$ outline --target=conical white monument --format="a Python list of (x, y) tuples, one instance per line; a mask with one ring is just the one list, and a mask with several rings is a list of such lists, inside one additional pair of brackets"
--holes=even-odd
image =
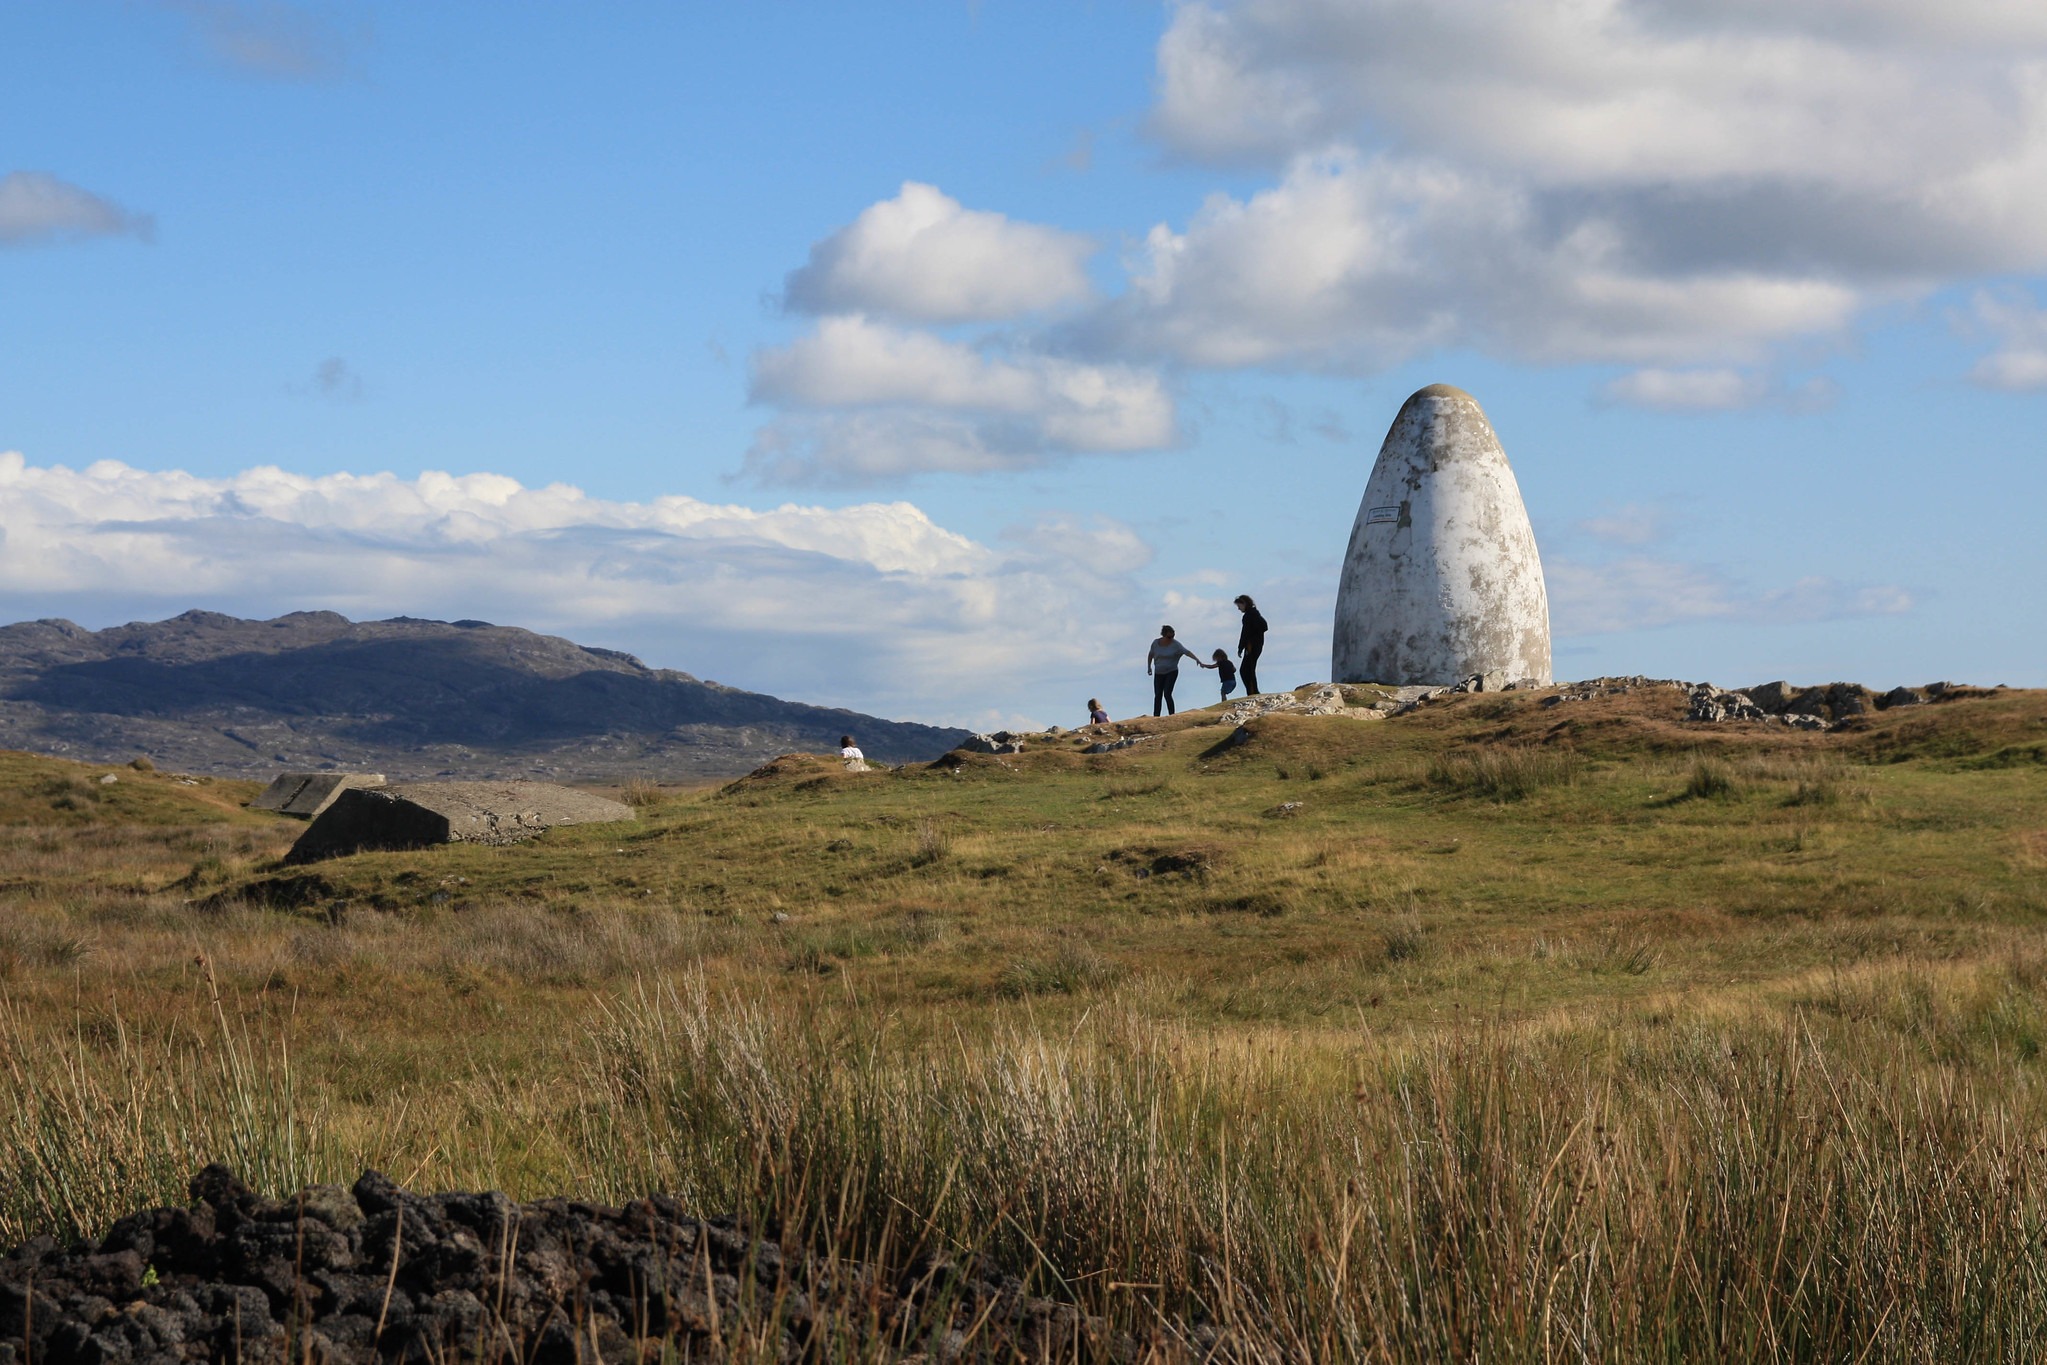
[(1445, 686), (1476, 674), (1502, 673), (1510, 680), (1551, 681), (1552, 662), (1546, 589), (1536, 545), (1513, 472), (1477, 400), (1460, 389), (1438, 383), (1419, 390), (1404, 403), (1385, 438), (1356, 519), (1343, 567), (1334, 618), (1333, 680)]

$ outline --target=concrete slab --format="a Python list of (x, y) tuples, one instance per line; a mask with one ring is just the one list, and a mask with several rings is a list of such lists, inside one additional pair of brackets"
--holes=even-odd
[(385, 786), (385, 778), (383, 774), (333, 772), (301, 773), (282, 773), (250, 803), (251, 807), (307, 819), (316, 818), (346, 789)]
[(555, 826), (631, 821), (636, 817), (630, 806), (571, 788), (540, 782), (506, 781), (496, 782), (399, 783), (380, 787), (343, 789), (296, 842), (285, 861), (299, 864), (361, 851), (403, 849), (462, 842), (502, 845), (520, 842)]

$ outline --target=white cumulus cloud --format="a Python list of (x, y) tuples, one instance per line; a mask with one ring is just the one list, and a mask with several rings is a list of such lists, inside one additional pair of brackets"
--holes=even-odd
[(1215, 367), (1268, 366), (1374, 370), (1444, 346), (1471, 346), (1539, 362), (1681, 362), (1699, 357), (1756, 358), (1768, 343), (1842, 326), (1858, 304), (1856, 291), (1824, 279), (1779, 276), (1744, 267), (1661, 268), (1643, 260), (1616, 225), (1593, 216), (1557, 218), (1523, 184), (1454, 166), (1339, 151), (1295, 159), (1279, 184), (1244, 199), (1214, 195), (1183, 232), (1155, 226), (1137, 257), (1130, 289), (1075, 327), (1083, 347)]
[(20, 453), (0, 453), (0, 603), (15, 617), (64, 615), (103, 625), (125, 613), (171, 615), (195, 605), (259, 616), (322, 607), (362, 618), (398, 614), (493, 619), (632, 650), (656, 662), (790, 696), (925, 720), (967, 722), (1030, 711), (1045, 680), (1087, 679), (1123, 640), (1117, 615), (1150, 551), (1129, 527), (1109, 520), (1044, 522), (1017, 529), (1010, 548), (991, 547), (942, 528), (908, 502), (876, 502), (841, 508), (788, 505), (762, 510), (671, 495), (635, 503), (597, 499), (562, 483), (533, 489), (501, 475), (302, 475), (264, 467), (217, 479), (103, 461), (82, 470), (30, 464)]
[(1059, 454), (1158, 449), (1176, 440), (1174, 403), (1159, 373), (1129, 366), (1091, 364), (1042, 355), (1002, 356), (922, 330), (847, 315), (822, 318), (812, 334), (753, 356), (751, 397), (785, 410), (758, 435), (748, 461), (751, 473), (771, 481), (864, 482), (933, 470), (972, 471), (1027, 467)]
[(1212, 200), (1183, 231), (1153, 230), (1130, 298), (1109, 305), (1107, 338), (1198, 364), (1374, 365), (1450, 343), (1538, 361), (1598, 360), (1667, 367), (1754, 363), (1781, 340), (1838, 329), (1868, 305), (1975, 275), (2047, 269), (2047, 8), (1992, 0), (1930, 6), (1890, 0), (1850, 5), (1831, 0), (1485, 0), (1431, 6), (1401, 0), (1246, 0), (1181, 5), (1159, 45), (1152, 132), (1180, 157), (1273, 168), (1283, 179), (1264, 193)]
[(147, 241), (153, 234), (153, 221), (146, 215), (136, 214), (103, 197), (40, 171), (15, 171), (0, 177), (0, 246), (26, 246), (106, 236), (133, 236)]
[(997, 212), (967, 209), (934, 186), (906, 181), (895, 198), (878, 202), (812, 248), (808, 262), (787, 277), (784, 300), (791, 309), (811, 313), (863, 312), (930, 324), (998, 320), (1089, 297), (1085, 264), (1096, 248), (1091, 238), (1059, 229), (1015, 220)]

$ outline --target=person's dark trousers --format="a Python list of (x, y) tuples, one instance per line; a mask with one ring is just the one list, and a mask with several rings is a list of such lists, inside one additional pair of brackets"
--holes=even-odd
[(1259, 693), (1259, 688), (1256, 675), (1256, 666), (1262, 649), (1253, 649), (1245, 652), (1239, 664), (1238, 671), (1247, 697)]
[(1160, 716), (1162, 705), (1165, 714), (1171, 715), (1176, 713), (1173, 694), (1177, 679), (1177, 671), (1162, 671), (1154, 673), (1154, 716)]

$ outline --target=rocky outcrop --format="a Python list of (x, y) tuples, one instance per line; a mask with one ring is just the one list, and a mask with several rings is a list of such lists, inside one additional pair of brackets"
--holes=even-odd
[(461, 842), (504, 845), (523, 841), (554, 826), (619, 822), (636, 818), (627, 805), (570, 788), (535, 782), (454, 782), (405, 784), (346, 790), (316, 819), (288, 852), (285, 862), (299, 864), (361, 851), (406, 849)]
[(1140, 733), (1109, 740), (1098, 741), (1085, 747), (1083, 752), (1090, 755), (1111, 753), (1133, 747), (1159, 737), (1152, 734), (1144, 734)]
[(1243, 698), (1232, 704), (1227, 718), (1239, 725), (1265, 715), (1278, 714), (1349, 716), (1364, 719), (1382, 719), (1402, 695), (1411, 692), (1417, 694), (1440, 689), (1414, 688), (1381, 688), (1374, 686), (1345, 686), (1332, 683), (1308, 684), (1291, 692), (1263, 693)]
[(997, 755), (1023, 753), (1025, 736), (1004, 730), (988, 734), (973, 733), (953, 747), (953, 752), (962, 752)]
[(229, 1360), (350, 1365), (356, 1362), (496, 1359), (556, 1363), (725, 1358), (721, 1343), (736, 1322), (776, 1360), (890, 1357), (889, 1343), (920, 1339), (953, 1348), (944, 1358), (980, 1360), (1125, 1356), (1133, 1343), (1107, 1341), (1101, 1325), (1069, 1306), (1025, 1295), (1021, 1281), (927, 1256), (898, 1269), (816, 1258), (722, 1219), (703, 1219), (660, 1194), (615, 1208), (561, 1199), (516, 1203), (502, 1193), (415, 1195), (372, 1171), (347, 1188), (318, 1185), (281, 1200), (253, 1193), (222, 1166), (209, 1166), (190, 1182), (191, 1206), (148, 1210), (119, 1219), (100, 1239), (63, 1247), (39, 1237), (0, 1259), (0, 1365)]
[(279, 775), (249, 803), (251, 807), (310, 820), (321, 814), (346, 790), (359, 787), (381, 787), (386, 780), (383, 774), (334, 772), (328, 773), (287, 772)]
[(1772, 712), (1757, 704), (1749, 693), (1721, 690), (1708, 682), (1693, 686), (1689, 691), (1687, 720), (1708, 723), (1729, 720), (1738, 720), (1785, 724), (1799, 729), (1826, 730), (1833, 724), (1832, 717), (1815, 712), (1792, 710)]
[(1805, 730), (1824, 730), (1869, 713), (1904, 706), (1918, 705), (1975, 691), (1950, 682), (1930, 683), (1921, 688), (1898, 687), (1880, 695), (1860, 684), (1838, 682), (1806, 687), (1775, 681), (1736, 691), (1725, 690), (1708, 683), (1688, 684), (1689, 707), (1686, 719), (1701, 722), (1740, 720), (1782, 724)]

